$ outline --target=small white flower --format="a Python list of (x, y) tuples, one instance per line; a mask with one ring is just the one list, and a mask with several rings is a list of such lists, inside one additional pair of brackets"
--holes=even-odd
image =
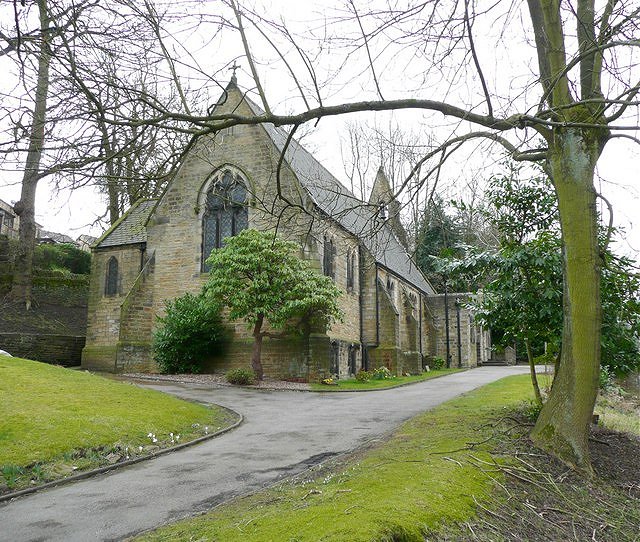
[(143, 449), (143, 448), (144, 447), (140, 446), (138, 448), (141, 453)]
[(149, 438), (153, 438), (153, 433), (149, 432), (151, 433), (148, 433), (147, 437)]
[(152, 440), (153, 443), (157, 443), (157, 438), (154, 437)]
[(178, 435), (180, 434), (176, 435), (175, 439), (178, 440), (180, 439), (180, 435)]

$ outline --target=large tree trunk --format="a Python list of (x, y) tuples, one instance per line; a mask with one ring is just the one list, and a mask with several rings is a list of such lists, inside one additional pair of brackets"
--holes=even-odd
[(254, 342), (251, 360), (251, 366), (258, 380), (263, 380), (263, 368), (261, 362), (261, 351), (263, 338), (264, 336), (261, 330), (264, 320), (264, 314), (259, 314), (255, 324), (253, 334), (254, 338)]
[(567, 128), (556, 131), (550, 151), (550, 165), (558, 198), (564, 248), (563, 252), (566, 287), (563, 306), (564, 320), (561, 360), (551, 393), (532, 432), (532, 440), (539, 446), (552, 452), (566, 463), (588, 475), (592, 474), (588, 449), (589, 426), (596, 398), (600, 356), (601, 307), (600, 302), (600, 261), (597, 232), (596, 194), (593, 185), (594, 168), (602, 147), (599, 140), (602, 135), (595, 130)]
[(20, 218), (19, 231), (19, 245), (14, 266), (12, 288), (9, 295), (11, 299), (23, 303), (28, 310), (31, 304), (32, 272), (36, 228), (35, 221), (35, 200), (37, 184), (40, 178), (40, 163), (42, 154), (46, 116), (47, 98), (49, 83), (49, 69), (51, 57), (49, 42), (50, 22), (47, 7), (47, 0), (38, 0), (41, 39), (38, 63), (37, 81), (32, 122), (29, 140), (29, 145), (22, 183), (21, 200), (14, 205), (16, 212)]

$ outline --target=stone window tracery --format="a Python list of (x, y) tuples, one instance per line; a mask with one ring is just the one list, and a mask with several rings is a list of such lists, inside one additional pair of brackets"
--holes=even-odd
[(229, 170), (225, 170), (217, 174), (206, 193), (205, 208), (203, 219), (202, 268), (206, 273), (210, 269), (205, 262), (213, 249), (223, 247), (225, 238), (237, 235), (241, 231), (248, 228), (247, 189), (244, 181), (238, 174), (234, 174)]

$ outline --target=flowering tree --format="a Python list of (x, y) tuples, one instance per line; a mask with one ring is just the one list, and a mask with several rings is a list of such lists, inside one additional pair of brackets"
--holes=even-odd
[(271, 233), (248, 229), (234, 237), (228, 238), (223, 248), (213, 250), (206, 263), (211, 267), (209, 279), (204, 289), (206, 296), (214, 302), (228, 308), (230, 318), (245, 320), (252, 330), (254, 341), (251, 364), (257, 378), (263, 379), (261, 359), (262, 342), (265, 336), (279, 338), (292, 333), (308, 334), (312, 329), (325, 328), (335, 320), (342, 317), (338, 302), (340, 293), (333, 280), (312, 270), (307, 262), (298, 257), (299, 247), (294, 243), (283, 241)]

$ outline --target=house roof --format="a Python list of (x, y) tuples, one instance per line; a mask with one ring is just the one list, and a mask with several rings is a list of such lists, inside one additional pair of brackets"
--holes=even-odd
[[(380, 224), (378, 213), (378, 205), (372, 206), (360, 200), (345, 187), (301, 145), (293, 138), (285, 153), (285, 159), (292, 169), (299, 181), (309, 194), (318, 208), (338, 222), (342, 227), (360, 239), (378, 263), (409, 282), (428, 295), (436, 292), (418, 268), (387, 223)], [(284, 149), (288, 136), (286, 131), (271, 124), (261, 124), (280, 153)], [(256, 116), (264, 114), (260, 107), (245, 96), (245, 100)]]
[(49, 240), (55, 243), (60, 244), (64, 243), (67, 244), (75, 244), (75, 240), (69, 236), (65, 234), (43, 230), (41, 230), (38, 238), (40, 241), (44, 241)]
[(155, 198), (148, 200), (141, 200), (137, 202), (108, 230), (103, 235), (94, 246), (96, 248), (104, 248), (125, 245), (144, 243), (147, 239), (147, 234), (145, 224), (156, 202)]

